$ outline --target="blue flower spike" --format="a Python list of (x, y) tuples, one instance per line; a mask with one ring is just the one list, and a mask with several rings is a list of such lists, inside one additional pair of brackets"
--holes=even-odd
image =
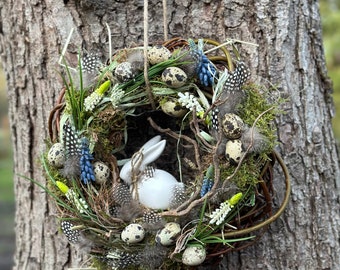
[(95, 181), (95, 177), (93, 169), (93, 166), (91, 162), (93, 158), (92, 154), (90, 153), (88, 140), (85, 137), (81, 139), (81, 155), (80, 160), (81, 176), (81, 180), (84, 184), (88, 184), (91, 181)]
[(193, 40), (189, 40), (190, 53), (194, 59), (195, 59), (197, 64), (196, 71), (198, 77), (202, 85), (207, 86), (205, 87), (212, 86), (214, 82), (214, 78), (216, 74), (216, 70), (213, 64), (204, 53), (202, 49), (199, 47), (203, 47), (201, 46), (196, 46), (196, 45)]
[(213, 178), (214, 167), (211, 165), (210, 165), (203, 179), (202, 185), (200, 193), (201, 198), (202, 197), (208, 192), (212, 189), (214, 183)]

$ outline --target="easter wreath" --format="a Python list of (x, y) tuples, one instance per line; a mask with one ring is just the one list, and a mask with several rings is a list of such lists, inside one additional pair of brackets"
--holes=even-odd
[[(278, 218), (287, 205), (290, 188), (288, 172), (278, 153), (273, 150), (276, 144), (273, 121), (279, 112), (280, 98), (273, 100), (272, 90), (250, 82), (250, 71), (244, 62), (240, 61), (238, 52), (233, 45), (231, 51), (213, 40), (201, 39), (196, 41), (176, 38), (163, 43), (148, 47), (147, 51), (141, 47), (120, 49), (103, 65), (95, 55), (80, 55), (77, 68), (71, 68), (64, 61), (65, 71), (62, 76), (65, 83), (56, 105), (50, 113), (48, 150), (43, 156), (42, 161), (49, 184), (44, 188), (56, 202), (61, 229), (70, 243), (87, 251), (93, 258), (93, 265), (99, 269), (182, 269), (193, 266), (216, 263), (228, 252), (242, 249), (256, 242), (271, 222)], [(275, 197), (275, 190), (273, 182), (274, 166), (284, 174), (286, 188), (281, 206), (274, 210), (272, 204)]]

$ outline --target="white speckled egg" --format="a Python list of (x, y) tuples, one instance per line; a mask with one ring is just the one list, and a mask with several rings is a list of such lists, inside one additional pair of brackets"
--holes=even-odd
[(121, 239), (125, 242), (129, 244), (137, 243), (142, 241), (144, 239), (145, 233), (144, 228), (139, 224), (131, 223), (133, 224), (130, 224), (126, 227), (124, 229), (121, 234)]
[(151, 65), (154, 65), (163, 62), (167, 60), (171, 57), (171, 52), (165, 47), (161, 45), (157, 45), (152, 47), (148, 50), (148, 60)]
[(195, 266), (199, 265), (204, 262), (204, 261), (206, 257), (206, 251), (204, 247), (202, 246), (188, 246), (184, 251), (182, 256), (182, 260), (183, 264), (190, 266)]
[(56, 168), (59, 168), (63, 166), (65, 158), (65, 154), (63, 144), (61, 143), (57, 143), (53, 144), (48, 153), (47, 158), (49, 164)]
[(161, 107), (162, 111), (168, 115), (175, 117), (181, 117), (185, 115), (185, 114), (188, 110), (181, 105), (176, 99), (169, 99), (161, 103)]
[(239, 162), (244, 153), (244, 151), (242, 147), (242, 143), (241, 140), (237, 139), (235, 140), (231, 140), (226, 143), (225, 154), (226, 157), (229, 162), (236, 164)]
[(164, 246), (169, 246), (175, 244), (177, 237), (180, 234), (181, 230), (180, 226), (178, 223), (172, 222), (168, 222), (170, 223), (165, 224), (164, 228), (158, 231), (156, 235), (155, 241), (159, 244), (163, 245)]
[(121, 62), (116, 68), (114, 74), (115, 72), (115, 75), (120, 82), (126, 82), (132, 79), (136, 76), (136, 72), (131, 63), (129, 62)]
[(93, 169), (96, 181), (96, 183), (102, 184), (106, 182), (109, 179), (110, 175), (110, 170), (108, 166), (105, 163), (98, 161), (93, 164)]
[(228, 113), (226, 114), (225, 114), (222, 120), (222, 125), (223, 131), (225, 135), (228, 139), (237, 139), (241, 137), (243, 130), (244, 126), (244, 122), (243, 121), (238, 115), (232, 113)]
[(185, 72), (181, 69), (177, 67), (169, 67), (165, 69), (162, 74), (162, 81), (166, 83), (169, 87), (174, 88), (178, 88), (182, 86), (186, 83), (187, 79), (187, 76)]

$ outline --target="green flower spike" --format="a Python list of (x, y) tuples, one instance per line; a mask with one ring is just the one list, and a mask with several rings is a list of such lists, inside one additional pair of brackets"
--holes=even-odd
[(232, 198), (221, 203), (219, 208), (214, 210), (212, 214), (210, 216), (211, 220), (210, 220), (209, 224), (214, 224), (215, 222), (217, 226), (223, 223), (223, 222), (228, 214), (232, 209), (239, 201), (242, 197), (242, 192), (235, 194)]
[(111, 83), (109, 79), (102, 84), (90, 95), (84, 100), (84, 103), (85, 111), (92, 111), (95, 107), (101, 100), (103, 97), (105, 93), (110, 87)]
[(80, 198), (78, 194), (73, 190), (71, 189), (65, 184), (59, 181), (56, 181), (56, 184), (62, 193), (65, 194), (65, 195), (69, 201), (73, 203), (80, 213), (86, 213), (88, 208), (88, 206), (86, 202), (83, 198)]

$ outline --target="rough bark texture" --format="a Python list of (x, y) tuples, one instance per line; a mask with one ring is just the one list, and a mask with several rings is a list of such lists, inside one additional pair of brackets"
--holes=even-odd
[[(288, 1), (250, 0), (199, 1), (167, 0), (167, 13), (170, 37), (177, 36), (198, 38), (207, 37), (221, 41), (227, 38), (234, 38), (258, 44), (258, 47), (245, 45), (240, 46), (241, 56), (251, 66), (253, 82), (270, 82), (279, 87), (280, 94), (288, 98), (285, 108), (286, 113), (277, 119), (279, 148), (290, 171), (292, 183), (292, 195), (289, 207), (281, 218), (273, 224), (259, 243), (243, 251), (228, 255), (223, 264), (225, 269), (335, 269), (340, 266), (339, 218), (339, 156), (337, 152), (331, 126), (333, 111), (331, 88), (326, 69), (321, 37), (320, 18), (317, 1), (309, 0)], [(15, 163), (16, 229), (16, 269), (64, 269), (71, 266), (80, 267), (84, 262), (84, 258), (77, 254), (58, 233), (53, 207), (44, 191), (18, 175), (35, 179), (45, 185), (39, 158), (44, 149), (44, 140), (47, 136), (47, 118), (61, 87), (57, 62), (62, 47), (71, 28), (75, 28), (67, 57), (76, 61), (76, 52), (80, 48), (108, 55), (108, 39), (105, 23), (109, 24), (112, 33), (113, 49), (142, 43), (143, 31), (143, 1), (75, 0), (5, 0), (0, 3), (0, 50), (8, 80), (9, 112), (11, 123)], [(162, 1), (149, 1), (149, 38), (151, 42), (163, 40)], [(282, 176), (277, 174), (276, 183), (283, 182)]]

